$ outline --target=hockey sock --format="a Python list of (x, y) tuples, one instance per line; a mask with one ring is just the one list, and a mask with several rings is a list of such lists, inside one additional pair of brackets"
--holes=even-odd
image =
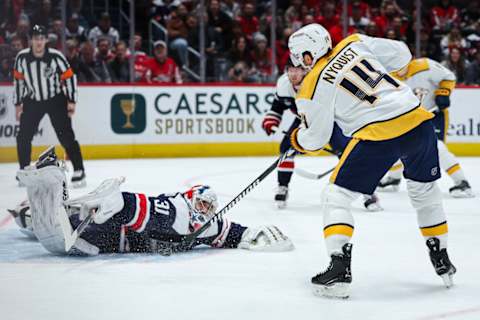
[(438, 140), (437, 146), (438, 144), (439, 158), (440, 166), (444, 169), (456, 184), (460, 183), (462, 180), (466, 180), (464, 173), (460, 166), (458, 161), (454, 155), (448, 150), (444, 142)]
[(403, 165), (399, 159), (391, 168), (390, 168), (387, 174), (388, 176), (389, 177), (393, 179), (401, 179), (403, 171)]
[(288, 157), (290, 158), (287, 158), (279, 164), (278, 169), (278, 181), (279, 185), (283, 186), (287, 186), (290, 182), (294, 169), (294, 161), (293, 157)]

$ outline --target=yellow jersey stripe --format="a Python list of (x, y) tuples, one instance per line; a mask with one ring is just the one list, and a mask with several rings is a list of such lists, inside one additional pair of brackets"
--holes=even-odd
[(398, 75), (399, 71), (394, 72), (390, 73), (396, 78), (402, 81), (404, 81), (410, 78), (416, 74), (430, 69), (428, 61), (429, 60), (425, 58), (421, 58), (419, 59), (415, 59), (411, 61), (408, 65), (408, 69), (404, 76), (403, 74), (403, 76)]
[(329, 63), (331, 61), (346, 47), (350, 44), (361, 40), (358, 34), (353, 34), (348, 37), (344, 39), (331, 50), (330, 52), (320, 59), (317, 62), (311, 71), (307, 75), (302, 82), (301, 88), (299, 90), (296, 98), (298, 99), (302, 98), (312, 100), (315, 93), (316, 88), (322, 72)]
[(388, 170), (390, 171), (395, 171), (399, 170), (403, 168), (403, 164), (402, 163), (398, 163), (400, 164), (397, 164), (393, 166)]
[(446, 221), (445, 221), (441, 223), (440, 224), (428, 227), (422, 227), (421, 230), (422, 235), (427, 237), (438, 236), (448, 233), (448, 225)]
[(334, 183), (339, 172), (342, 166), (354, 148), (360, 141), (360, 140), (354, 138), (353, 137), (347, 145), (337, 165), (330, 178), (330, 183)]
[(447, 169), (446, 171), (448, 175), (451, 175), (459, 170), (460, 170), (460, 165), (458, 164), (456, 164), (452, 166)]
[(348, 237), (352, 237), (354, 229), (353, 226), (346, 224), (333, 224), (335, 225), (330, 225), (325, 227), (324, 230), (324, 237), (326, 238), (333, 235), (343, 235)]
[(455, 88), (456, 82), (457, 81), (451, 80), (442, 80), (439, 84), (439, 88), (443, 89), (447, 89), (451, 91)]
[(408, 112), (391, 119), (375, 122), (368, 124), (356, 131), (353, 135), (353, 137), (361, 140), (380, 141), (392, 139), (400, 136), (408, 132), (418, 126), (425, 121), (434, 118), (433, 114), (425, 109), (421, 105)]

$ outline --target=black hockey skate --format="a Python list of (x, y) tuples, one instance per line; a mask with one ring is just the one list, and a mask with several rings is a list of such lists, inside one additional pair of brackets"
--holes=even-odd
[(388, 192), (388, 191), (392, 192), (396, 192), (399, 190), (399, 186), (401, 181), (401, 179), (395, 179), (390, 177), (386, 177), (386, 178), (381, 180), (378, 184), (378, 190), (381, 191)]
[(288, 198), (288, 187), (286, 186), (279, 185), (274, 199), (277, 204), (278, 209), (282, 209), (286, 207), (286, 203)]
[(72, 186), (74, 188), (81, 188), (86, 186), (86, 178), (85, 171), (83, 170), (75, 170), (73, 173), (71, 180)]
[(456, 269), (449, 259), (448, 254), (446, 248), (440, 249), (440, 240), (437, 238), (431, 238), (426, 241), (426, 244), (430, 251), (430, 259), (434, 268), (436, 272), (442, 279), (446, 287), (449, 288), (453, 285), (453, 276), (456, 272)]
[(377, 212), (385, 210), (380, 206), (379, 199), (376, 194), (372, 194), (374, 195), (364, 195), (364, 207), (365, 207), (367, 211), (373, 212)]
[(449, 189), (449, 193), (453, 196), (451, 197), (460, 198), (470, 198), (475, 196), (467, 180), (462, 180), (460, 183), (454, 186)]
[(332, 254), (330, 264), (325, 271), (315, 276), (311, 280), (313, 286), (314, 294), (316, 295), (333, 298), (349, 298), (349, 286), (352, 281), (351, 270), (351, 256), (352, 244), (348, 243), (342, 247), (343, 254)]
[(55, 146), (51, 146), (43, 152), (39, 157), (35, 165), (36, 168), (39, 169), (47, 166), (54, 165), (58, 166), (57, 156), (55, 152)]

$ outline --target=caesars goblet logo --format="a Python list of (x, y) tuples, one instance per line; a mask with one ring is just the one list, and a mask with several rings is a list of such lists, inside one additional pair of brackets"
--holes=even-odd
[(127, 100), (121, 100), (120, 105), (121, 108), (126, 117), (126, 121), (124, 125), (121, 127), (126, 128), (135, 128), (131, 121), (131, 117), (132, 115), (135, 111), (135, 99), (129, 99)]

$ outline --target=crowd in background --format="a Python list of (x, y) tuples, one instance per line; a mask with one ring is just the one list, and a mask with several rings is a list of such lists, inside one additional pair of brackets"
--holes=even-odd
[[(287, 44), (289, 35), (304, 25), (315, 22), (322, 24), (331, 34), (334, 44), (343, 39), (342, 0), (277, 0), (277, 11), (272, 15), (271, 2), (266, 0), (206, 0), (206, 12), (200, 13), (198, 0), (135, 0), (135, 48), (131, 53), (128, 43), (128, 27), (124, 35), (119, 32), (118, 19), (114, 19), (112, 12), (97, 12), (92, 15), (92, 1), (67, 0), (67, 23), (64, 27), (61, 17), (60, 0), (3, 0), (0, 4), (0, 81), (11, 81), (13, 61), (17, 52), (28, 46), (30, 29), (33, 24), (45, 25), (49, 29), (48, 46), (64, 51), (80, 82), (128, 82), (130, 78), (129, 57), (134, 54), (134, 81), (153, 83), (173, 83), (190, 82), (194, 80), (186, 70), (198, 68), (198, 61), (194, 61), (187, 48), (199, 49), (199, 18), (204, 19), (206, 32), (205, 37), (207, 81), (219, 81), (261, 83), (274, 82), (279, 73), (283, 72), (289, 56)], [(480, 84), (480, 8), (479, 1), (422, 0), (422, 21), (420, 37), (421, 55), (439, 61), (455, 73), (459, 83)], [(359, 32), (372, 36), (383, 37), (405, 41), (415, 53), (415, 1), (399, 0), (374, 0), (368, 1), (350, 0), (348, 7), (348, 34)], [(151, 18), (168, 31), (168, 38), (155, 34), (153, 41), (149, 42), (149, 22)], [(274, 17), (276, 22), (276, 41), (274, 52), (270, 42), (271, 22)], [(109, 8), (121, 6), (120, 0), (109, 0)], [(66, 40), (64, 49), (61, 35), (64, 31)], [(275, 52), (276, 64), (272, 65), (272, 53)]]

